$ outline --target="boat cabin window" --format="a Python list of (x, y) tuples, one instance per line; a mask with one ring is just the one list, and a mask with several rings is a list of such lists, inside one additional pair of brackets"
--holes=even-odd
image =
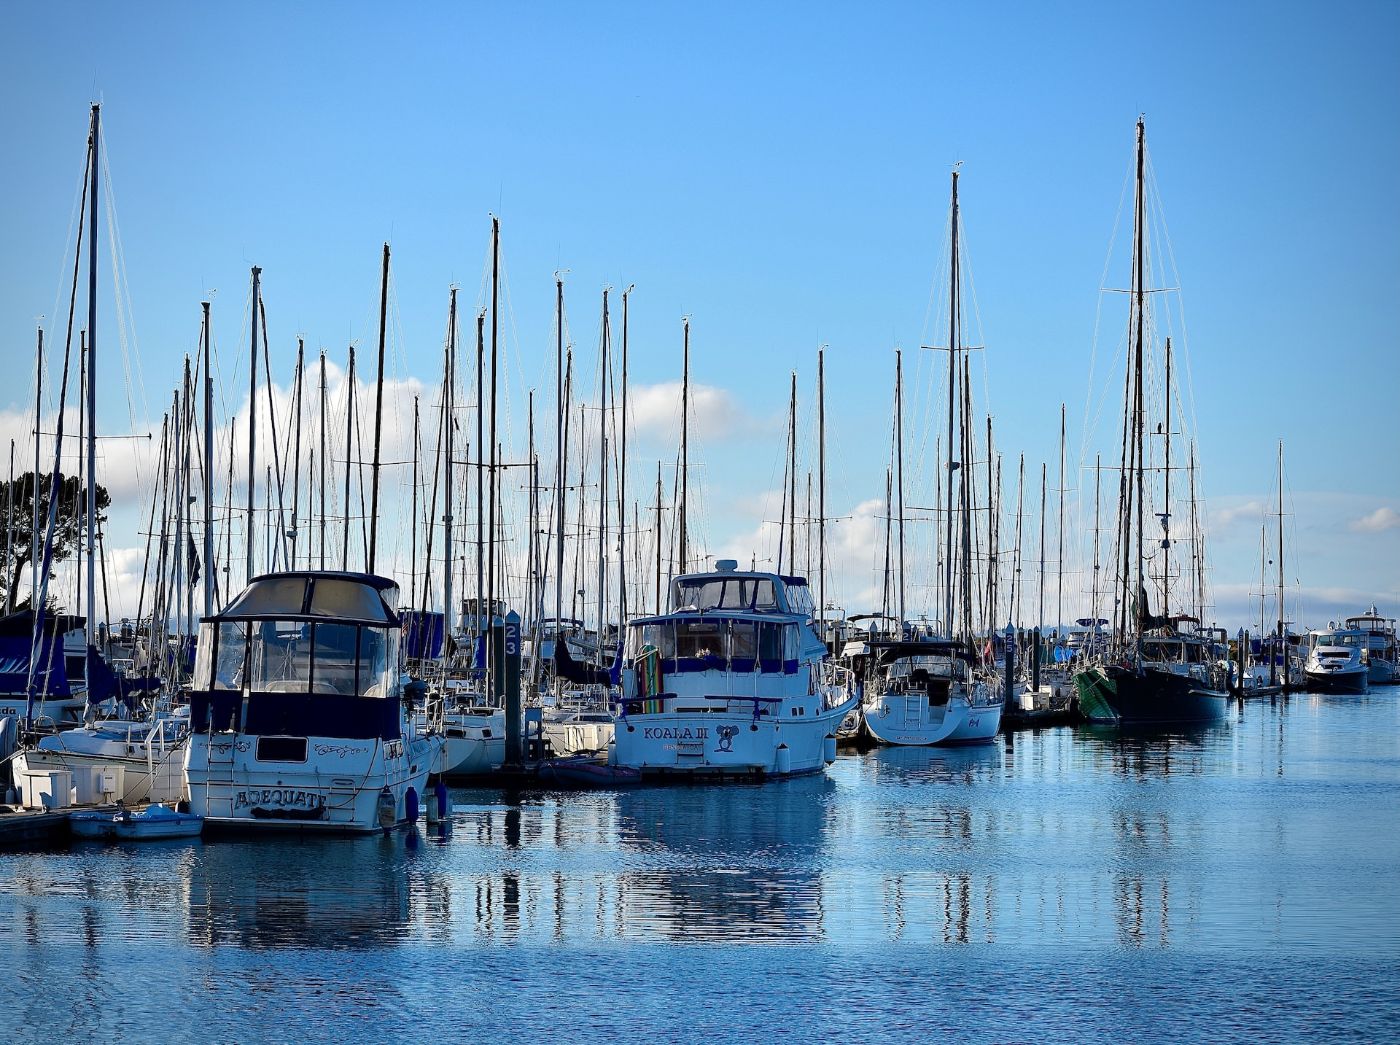
[(1361, 640), (1360, 635), (1340, 633), (1331, 633), (1319, 636), (1316, 644), (1323, 646), (1333, 646), (1357, 648), (1361, 648)]
[(674, 610), (693, 608), (702, 611), (718, 609), (749, 610), (763, 610), (778, 609), (775, 587), (771, 578), (735, 577), (707, 577), (691, 579), (678, 579), (675, 583), (672, 598)]
[(798, 660), (798, 629), (790, 624), (737, 620), (681, 620), (637, 625), (629, 629), (628, 655), (635, 660), (646, 647), (652, 647), (664, 660), (711, 658), (726, 661), (752, 662), (757, 657), (763, 670), (780, 670), (782, 661)]
[(816, 609), (810, 588), (805, 580), (786, 579), (785, 584), (785, 593), (789, 611), (796, 614), (815, 615)]
[[(326, 624), (301, 621), (258, 620), (218, 623), (212, 658), (201, 649), (201, 671), (212, 671), (211, 688), (217, 690), (249, 690), (259, 692), (316, 693), (371, 697), (396, 695), (399, 631), (346, 624)], [(195, 676), (208, 680), (208, 674)]]
[(675, 657), (684, 658), (723, 657), (725, 652), (722, 625), (728, 622), (702, 620), (677, 622), (676, 626)]

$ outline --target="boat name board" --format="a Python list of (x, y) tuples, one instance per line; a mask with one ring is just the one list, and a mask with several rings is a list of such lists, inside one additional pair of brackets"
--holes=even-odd
[(703, 741), (709, 738), (708, 727), (697, 727), (693, 729), (689, 727), (678, 728), (666, 727), (643, 727), (643, 739), (650, 740)]
[(234, 806), (245, 808), (272, 808), (292, 810), (318, 811), (325, 807), (325, 796), (319, 793), (289, 788), (258, 788), (237, 791), (234, 800)]

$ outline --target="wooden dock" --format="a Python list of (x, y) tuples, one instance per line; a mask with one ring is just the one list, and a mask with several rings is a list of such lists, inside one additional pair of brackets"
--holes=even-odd
[(0, 805), (0, 849), (16, 848), (65, 841), (69, 838), (68, 810), (26, 810), (19, 807)]

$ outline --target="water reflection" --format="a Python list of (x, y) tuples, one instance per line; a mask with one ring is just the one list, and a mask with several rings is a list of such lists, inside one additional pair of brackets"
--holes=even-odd
[(435, 936), (434, 928), (449, 925), (452, 915), (451, 889), (447, 880), (420, 867), (416, 833), (355, 839), (297, 838), (217, 839), (206, 844), (190, 870), (188, 885), (188, 940), (200, 947), (228, 945), (257, 949), (283, 947), (367, 948), (395, 945), (410, 935)]
[(819, 940), (825, 935), (822, 886), (828, 825), (836, 786), (825, 774), (755, 785), (643, 790), (620, 795), (618, 843), (624, 854), (634, 854), (652, 865), (625, 872), (620, 883), (620, 913), (632, 932), (654, 933), (666, 938), (746, 942)]

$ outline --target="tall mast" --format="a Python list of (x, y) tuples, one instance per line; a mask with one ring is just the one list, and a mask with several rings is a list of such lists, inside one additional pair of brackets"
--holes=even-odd
[(677, 511), (678, 535), (678, 573), (683, 574), (688, 571), (687, 525), (688, 493), (688, 475), (689, 337), (690, 330), (689, 317), (685, 317), (683, 324), (683, 371), (681, 417), (681, 462), (680, 491)]
[[(499, 250), (500, 240), (499, 219), (493, 216), (492, 223), (491, 329), (490, 393), (490, 473), (488, 483), (489, 506), (487, 524), (487, 601), (488, 625), (494, 621), (495, 584), (496, 580), (496, 538), (498, 473), (497, 406), (498, 333), (499, 323)], [(501, 666), (493, 663), (488, 655), (488, 671), (493, 683)]]
[(210, 301), (201, 302), (203, 316), (202, 343), (203, 367), (203, 417), (204, 421), (203, 498), (204, 591), (203, 610), (205, 617), (214, 614), (214, 545), (212, 491), (214, 458), (213, 443), (213, 384), (211, 374), (211, 358)]
[(7, 502), (6, 553), (6, 606), (5, 611), (7, 615), (13, 612), (14, 602), (14, 591), (16, 579), (9, 566), (14, 560), (13, 554), (14, 532), (14, 501), (15, 497), (14, 468), (15, 440), (10, 439), (9, 474), (6, 498)]
[(1277, 600), (1278, 620), (1278, 649), (1271, 659), (1271, 684), (1276, 680), (1273, 674), (1278, 657), (1283, 657), (1283, 685), (1286, 693), (1288, 685), (1288, 667), (1285, 631), (1286, 624), (1285, 597), (1283, 527), (1283, 443), (1280, 439), (1278, 451), (1278, 586)]
[(294, 440), (292, 496), (293, 500), (289, 531), (289, 544), (288, 567), (295, 570), (297, 540), (300, 524), (299, 510), (300, 506), (299, 497), (301, 461), (302, 415), (302, 403), (304, 372), (304, 338), (298, 336), (298, 346), (294, 393)]
[(1047, 469), (1046, 464), (1042, 461), (1042, 492), (1040, 510), (1039, 565), (1038, 578), (1038, 597), (1036, 626), (1043, 629), (1044, 623), (1045, 562), (1046, 483)]
[(1018, 628), (1024, 625), (1021, 615), (1022, 579), (1022, 566), (1023, 562), (1022, 551), (1024, 491), (1024, 470), (1025, 456), (1023, 451), (1019, 456), (1017, 509), (1016, 516), (1014, 561), (1011, 600), (1011, 614)]
[(353, 431), (353, 414), (355, 375), (355, 349), (353, 343), (348, 346), (348, 356), (346, 386), (346, 453), (344, 485), (344, 524), (342, 551), (342, 570), (348, 570), (348, 553), (351, 524), (350, 505), (351, 463), (354, 456)]
[(1171, 468), (1172, 386), (1171, 382), (1172, 362), (1171, 337), (1166, 337), (1165, 342), (1165, 415), (1164, 453), (1164, 499), (1161, 520), (1163, 529), (1162, 550), (1162, 614), (1169, 614), (1169, 565), (1171, 541), (1170, 536), (1171, 501), (1170, 502)]
[(453, 439), (455, 427), (455, 370), (457, 339), (457, 289), (454, 285), (450, 292), (448, 341), (442, 400), (442, 423), (445, 446), (444, 471), (445, 504), (443, 517), (444, 531), (443, 604), (445, 637), (451, 637), (454, 605), (453, 600), (453, 466)]
[(39, 602), (40, 516), (39, 510), (41, 422), (41, 401), (43, 381), (44, 332), (41, 326), (37, 331), (34, 431), (34, 468), (31, 489), (32, 513), (29, 555), (31, 567), (31, 583), (30, 606), (36, 613), (42, 608)]
[(902, 376), (902, 351), (896, 348), (895, 430), (896, 436), (896, 469), (898, 524), (897, 528), (898, 548), (898, 613), (901, 635), (906, 614), (905, 547), (905, 507), (903, 465)]
[(390, 255), (390, 245), (386, 242), (383, 247), (382, 262), (381, 299), (376, 380), (375, 422), (371, 477), (370, 532), (367, 572), (374, 574), (376, 566), (377, 535), (382, 417), (388, 286)]
[(607, 508), (607, 471), (608, 437), (607, 424), (609, 408), (610, 334), (609, 315), (609, 289), (605, 287), (602, 293), (602, 325), (599, 368), (599, 488), (597, 561), (597, 625), (598, 631), (597, 658), (600, 665), (603, 661), (603, 638), (605, 631), (606, 574), (606, 532), (608, 515)]
[(944, 564), (945, 602), (945, 629), (949, 638), (954, 635), (954, 607), (953, 572), (954, 524), (952, 471), (959, 466), (953, 461), (957, 381), (958, 377), (957, 360), (960, 336), (959, 323), (958, 184), (958, 170), (952, 171), (951, 210), (949, 312), (949, 339), (948, 343), (949, 365), (948, 378), (947, 481), (945, 517), (946, 559)]
[(789, 447), (789, 488), (788, 492), (789, 560), (788, 572), (791, 576), (796, 573), (796, 495), (797, 487), (796, 464), (797, 416), (797, 374), (794, 369), (790, 376)]
[[(411, 442), (410, 519), (410, 549), (409, 572), (410, 589), (408, 607), (417, 607), (417, 592), (416, 581), (418, 569), (417, 549), (418, 497), (419, 480), (418, 473), (418, 465), (420, 454), (420, 412), (419, 396), (415, 394), (413, 405), (413, 422)], [(427, 576), (425, 570), (425, 588), (427, 583)]]
[(656, 493), (656, 512), (657, 518), (656, 529), (655, 568), (655, 612), (658, 616), (662, 611), (662, 545), (663, 541), (662, 510), (663, 485), (662, 480), (662, 464), (658, 459), (657, 468)]
[(327, 519), (327, 506), (326, 489), (328, 481), (327, 468), (327, 406), (326, 383), (326, 356), (323, 348), (320, 352), (319, 369), (319, 393), (320, 413), (319, 468), (318, 473), (320, 484), (319, 568), (325, 570), (325, 543)]
[[(1134, 230), (1134, 284), (1133, 289), (1135, 312), (1133, 444), (1135, 448), (1135, 462), (1134, 466), (1136, 489), (1135, 519), (1136, 581), (1133, 600), (1140, 600), (1144, 591), (1143, 574), (1143, 513), (1144, 479), (1143, 429), (1144, 290), (1143, 286), (1145, 185), (1145, 134), (1143, 120), (1139, 119), (1137, 127), (1136, 190)], [(1140, 622), (1147, 609), (1138, 601), (1138, 621), (1134, 622), (1135, 648), (1135, 662), (1140, 671), (1142, 663), (1142, 631)]]
[(562, 640), (562, 594), (564, 579), (565, 504), (567, 491), (567, 416), (564, 359), (563, 314), (563, 279), (556, 273), (556, 459), (555, 492), (556, 524), (554, 625), (556, 643)]
[(626, 622), (626, 528), (625, 519), (626, 497), (628, 422), (629, 312), (629, 297), (635, 285), (629, 285), (623, 292), (622, 362), (621, 415), (622, 428), (619, 438), (619, 463), (617, 489), (619, 509), (618, 558), (619, 565), (618, 584), (618, 607), (619, 641), (621, 643)]
[(825, 643), (826, 637), (824, 625), (826, 608), (825, 587), (826, 565), (825, 546), (825, 482), (826, 478), (825, 459), (824, 388), (824, 345), (818, 349), (818, 427), (819, 431), (818, 526), (818, 534), (819, 622), (818, 633)]
[(484, 550), (485, 528), (485, 489), (483, 484), (485, 464), (484, 444), (485, 393), (484, 378), (485, 334), (485, 309), (480, 309), (477, 316), (476, 391), (477, 450), (476, 461), (476, 530), (475, 553), (476, 579), (476, 612), (474, 616), (474, 637), (482, 632), (483, 599), (485, 595), (485, 554)]
[(1063, 599), (1064, 551), (1064, 504), (1065, 482), (1066, 440), (1066, 422), (1065, 403), (1061, 403), (1061, 418), (1057, 537), (1058, 541), (1057, 562), (1057, 608), (1056, 627), (1057, 637), (1064, 625)]
[(255, 572), (255, 503), (254, 498), (256, 471), (255, 466), (257, 424), (256, 420), (258, 340), (258, 317), (260, 298), (260, 268), (254, 265), (251, 270), (252, 278), (252, 307), (250, 329), (250, 381), (247, 483), (247, 512), (246, 582), (251, 583)]
[(1096, 453), (1095, 472), (1095, 515), (1093, 545), (1093, 561), (1091, 585), (1091, 605), (1095, 623), (1092, 634), (1097, 635), (1100, 616), (1099, 605), (1097, 601), (1100, 570), (1100, 503), (1101, 481), (1101, 454)]
[(891, 608), (890, 601), (890, 591), (891, 583), (890, 579), (893, 507), (892, 502), (892, 472), (888, 466), (886, 470), (885, 529), (884, 552), (884, 565), (882, 583), (882, 595), (881, 612), (888, 616)]
[(87, 588), (87, 617), (86, 640), (89, 647), (95, 646), (97, 609), (95, 600), (96, 510), (95, 459), (96, 437), (96, 367), (98, 220), (100, 153), (100, 106), (94, 103), (91, 108), (91, 145), (92, 157), (90, 171), (89, 250), (86, 398), (87, 422), (86, 470)]

